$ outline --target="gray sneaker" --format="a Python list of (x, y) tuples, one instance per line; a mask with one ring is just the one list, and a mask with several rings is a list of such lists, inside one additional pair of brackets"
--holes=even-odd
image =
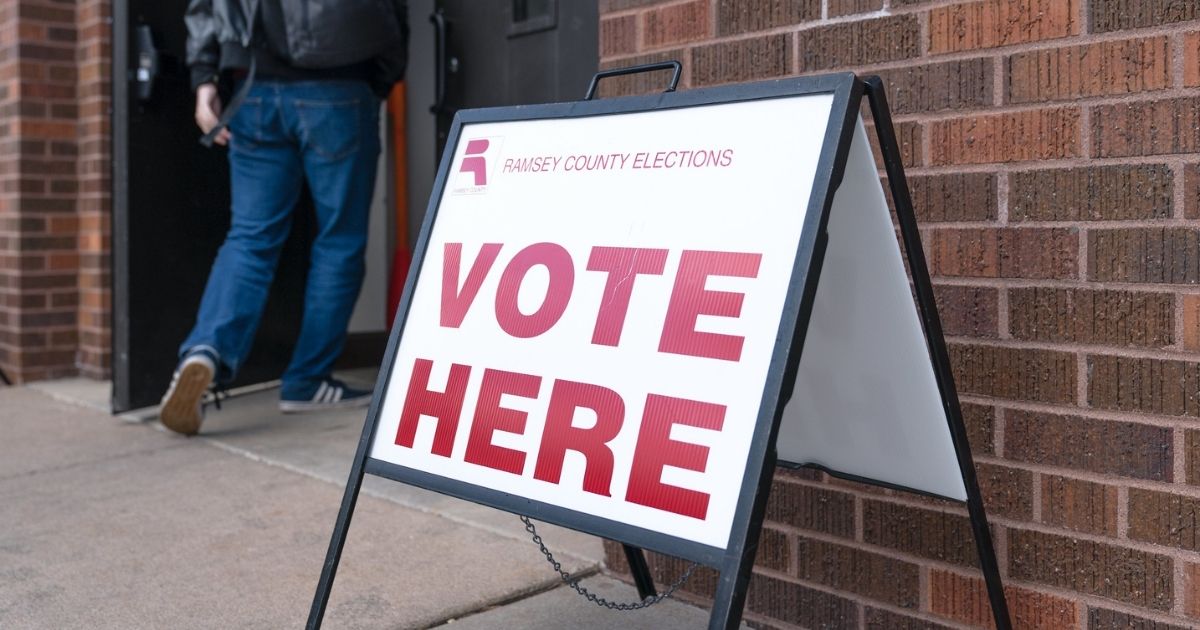
[(327, 378), (312, 386), (310, 391), (281, 396), (279, 407), (283, 413), (298, 413), (337, 409), (364, 407), (369, 405), (372, 399), (372, 392), (351, 387), (339, 380), (331, 378)]
[(216, 361), (214, 356), (206, 350), (188, 352), (180, 362), (169, 387), (162, 400), (160, 411), (160, 420), (163, 425), (172, 431), (186, 435), (193, 435), (197, 433), (203, 420), (202, 402), (213, 383), (216, 372)]

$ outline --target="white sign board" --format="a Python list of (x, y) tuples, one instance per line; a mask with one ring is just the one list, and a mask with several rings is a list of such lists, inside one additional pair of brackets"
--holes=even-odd
[(606, 116), (463, 124), (428, 238), (370, 450), (373, 459), (717, 548), (726, 548), (788, 293), (834, 95), (815, 94)]

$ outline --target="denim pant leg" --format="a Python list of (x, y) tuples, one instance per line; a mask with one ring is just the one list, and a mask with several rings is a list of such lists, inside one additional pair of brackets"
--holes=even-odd
[(259, 323), (281, 250), (290, 230), (292, 212), (302, 191), (303, 171), (299, 151), (282, 127), (277, 92), (269, 85), (255, 85), (229, 125), (232, 135), (228, 156), (231, 175), (231, 226), (213, 264), (199, 309), (195, 326), (179, 350), (181, 355), (193, 347), (210, 347), (220, 358), (219, 380), (231, 380), (246, 358)]
[(313, 385), (329, 375), (344, 346), (348, 324), (359, 293), (365, 271), (365, 255), (370, 205), (373, 197), (379, 151), (379, 102), (364, 82), (306, 82), (294, 84), (288, 93), (287, 110), (300, 142), (304, 169), (314, 201), (318, 232), (312, 246), (301, 332), (290, 363), (283, 377), (282, 394), (285, 398), (310, 396)]

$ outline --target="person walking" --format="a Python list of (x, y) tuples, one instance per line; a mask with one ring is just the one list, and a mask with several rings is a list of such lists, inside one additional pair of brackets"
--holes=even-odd
[[(211, 269), (193, 329), (180, 346), (178, 364), (161, 406), (160, 419), (167, 428), (182, 434), (196, 434), (203, 420), (202, 401), (211, 388), (232, 381), (250, 350), (303, 184), (306, 180), (314, 202), (317, 233), (311, 249), (300, 335), (282, 379), (280, 409), (288, 413), (368, 404), (371, 392), (352, 388), (331, 376), (333, 364), (343, 348), (349, 319), (364, 277), (368, 219), (380, 149), (379, 116), (381, 101), (403, 74), (407, 60), (407, 7), (404, 0), (191, 0), (184, 18), (188, 29), (187, 60), (196, 97), (195, 119), (204, 135), (202, 143), (227, 146), (230, 167), (231, 225)], [(223, 108), (220, 85), (235, 87), (227, 108)]]

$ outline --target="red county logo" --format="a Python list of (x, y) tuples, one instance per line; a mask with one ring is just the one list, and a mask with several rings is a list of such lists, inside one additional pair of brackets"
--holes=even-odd
[(499, 150), (501, 138), (492, 137), (472, 139), (467, 141), (463, 155), (454, 174), (454, 187), (451, 191), (452, 194), (479, 194), (486, 193), (489, 180), (489, 164), (494, 162), (494, 158)]

